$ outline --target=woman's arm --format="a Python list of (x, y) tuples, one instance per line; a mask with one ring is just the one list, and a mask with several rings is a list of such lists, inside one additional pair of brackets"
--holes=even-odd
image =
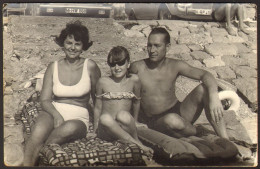
[[(139, 79), (137, 75), (132, 74), (131, 77), (132, 75), (131, 79), (132, 78), (134, 82), (134, 88), (133, 93), (139, 98), (140, 98), (141, 86), (140, 80)], [(133, 116), (136, 121), (137, 121), (140, 109), (140, 99), (134, 99), (133, 101), (132, 108)]]
[(96, 97), (95, 98), (96, 86), (97, 82), (101, 76), (101, 72), (98, 66), (94, 61), (90, 60), (89, 59), (88, 66), (90, 71), (88, 72), (90, 72), (91, 86), (91, 97), (93, 101), (94, 106), (95, 105)]
[[(95, 102), (94, 113), (94, 126), (93, 130), (94, 130), (93, 132), (95, 133), (98, 127), (98, 123), (99, 119), (102, 109), (102, 98), (100, 98), (94, 97), (96, 98)], [(96, 89), (96, 95), (101, 95), (102, 93), (103, 88), (102, 90), (102, 88), (101, 79), (97, 82)]]
[(43, 85), (40, 98), (41, 105), (43, 110), (47, 112), (48, 113), (53, 116), (54, 120), (54, 126), (55, 128), (61, 125), (64, 121), (63, 117), (60, 114), (55, 108), (52, 103), (53, 87), (53, 73), (54, 63), (51, 63), (47, 68), (46, 72), (45, 73), (43, 81)]

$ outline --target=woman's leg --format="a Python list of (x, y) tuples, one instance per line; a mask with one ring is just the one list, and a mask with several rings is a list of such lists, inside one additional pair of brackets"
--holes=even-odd
[(48, 138), (45, 143), (45, 144), (49, 144), (53, 143), (57, 144), (61, 144), (85, 137), (87, 132), (87, 128), (84, 122), (83, 122), (79, 120), (69, 120), (67, 121), (66, 121), (58, 127), (53, 130)]
[(37, 160), (39, 152), (46, 139), (47, 139), (49, 135), (53, 129), (53, 117), (47, 113), (45, 112), (41, 112), (38, 116), (36, 120), (36, 122), (32, 130), (31, 136), (28, 139), (25, 146), (25, 153), (23, 166), (34, 166)]
[[(134, 121), (131, 121), (131, 117), (130, 114), (126, 112), (123, 112), (122, 115), (118, 115), (117, 118), (119, 117), (121, 119), (117, 119), (117, 121), (114, 120), (111, 115), (107, 114), (102, 114), (100, 117), (99, 125), (101, 125), (107, 129), (107, 133), (109, 133), (118, 139), (120, 139), (128, 141), (136, 144), (141, 148), (143, 149), (146, 154), (150, 156), (153, 152), (154, 151), (150, 148), (143, 145), (138, 138), (137, 135), (136, 127), (132, 127), (134, 126), (129, 127), (129, 125), (134, 125), (135, 126)], [(132, 134), (138, 139), (133, 138), (130, 133), (127, 132), (133, 132)], [(121, 117), (123, 117), (123, 113), (125, 115), (126, 119), (122, 120)], [(125, 128), (126, 130), (122, 129)], [(130, 115), (126, 115), (126, 114), (128, 114)], [(125, 127), (122, 127), (123, 125)], [(128, 123), (128, 128), (127, 126)], [(122, 123), (122, 126), (121, 125)]]

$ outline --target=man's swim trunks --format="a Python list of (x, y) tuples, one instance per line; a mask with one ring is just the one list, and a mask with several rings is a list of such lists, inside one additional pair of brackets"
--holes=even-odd
[(142, 123), (147, 124), (148, 127), (152, 129), (154, 129), (154, 125), (157, 120), (166, 115), (170, 113), (176, 113), (180, 115), (180, 108), (181, 102), (178, 101), (173, 107), (164, 112), (160, 114), (149, 117), (145, 115), (145, 113), (141, 110), (138, 117), (138, 122)]

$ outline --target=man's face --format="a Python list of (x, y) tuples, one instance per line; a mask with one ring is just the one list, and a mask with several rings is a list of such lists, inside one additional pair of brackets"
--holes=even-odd
[(166, 51), (167, 52), (170, 45), (165, 43), (165, 35), (161, 34), (151, 34), (148, 38), (147, 48), (150, 61), (154, 62), (158, 62), (164, 59), (166, 55)]

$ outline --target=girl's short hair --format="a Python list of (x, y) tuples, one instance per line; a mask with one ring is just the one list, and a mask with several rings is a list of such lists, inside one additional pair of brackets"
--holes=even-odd
[(107, 58), (107, 62), (108, 64), (112, 63), (119, 62), (125, 59), (129, 62), (130, 60), (130, 56), (128, 51), (125, 47), (119, 46), (115, 46), (117, 47), (113, 47), (110, 51)]
[(87, 50), (93, 43), (94, 42), (89, 42), (89, 32), (87, 28), (83, 25), (82, 25), (80, 21), (74, 21), (76, 22), (69, 23), (67, 24), (65, 29), (62, 30), (59, 36), (55, 38), (55, 42), (60, 46), (62, 47), (64, 46), (64, 42), (68, 35), (73, 35), (75, 40), (77, 41), (81, 41), (83, 44), (83, 50)]

